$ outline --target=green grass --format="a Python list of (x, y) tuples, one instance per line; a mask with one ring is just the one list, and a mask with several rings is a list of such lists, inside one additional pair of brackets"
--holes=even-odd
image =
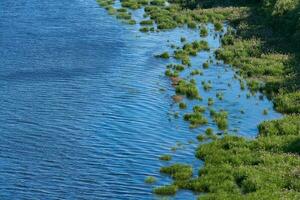
[(161, 167), (160, 170), (161, 173), (169, 175), (172, 179), (177, 180), (186, 180), (192, 177), (193, 173), (193, 171), (192, 166), (184, 164), (178, 163), (165, 167)]
[(151, 30), (147, 27), (143, 27), (138, 30), (141, 32), (145, 32), (143, 33), (148, 32)]
[(203, 69), (208, 69), (209, 68), (209, 64), (210, 63), (206, 62), (204, 63), (203, 64)]
[(153, 192), (158, 195), (175, 195), (178, 189), (178, 187), (174, 185), (165, 185), (163, 186), (157, 187), (153, 189)]
[(151, 176), (149, 176), (145, 178), (145, 183), (150, 184), (152, 184), (156, 182), (157, 181), (155, 177)]
[(153, 25), (153, 21), (151, 20), (144, 20), (140, 22), (140, 25), (147, 26), (152, 26)]
[(197, 75), (203, 75), (203, 72), (201, 70), (197, 69), (196, 69), (192, 71), (191, 71), (190, 75), (194, 76)]
[(196, 128), (200, 126), (205, 125), (209, 122), (208, 121), (204, 116), (202, 113), (203, 112), (198, 112), (198, 110), (196, 110), (192, 113), (188, 113), (184, 115), (184, 119), (185, 121), (189, 121), (190, 123), (190, 128)]
[(212, 111), (211, 109), (210, 114), (213, 119), (213, 120), (217, 125), (219, 129), (224, 131), (225, 130), (228, 128), (228, 113), (226, 111), (222, 110), (221, 110), (218, 112), (217, 112), (213, 110)]
[(170, 57), (170, 56), (168, 52), (164, 52), (158, 55), (155, 56), (161, 58), (165, 59), (169, 59)]
[(171, 155), (163, 155), (159, 157), (160, 160), (165, 161), (170, 161), (172, 159)]
[(208, 99), (208, 106), (212, 106), (214, 103), (214, 99), (210, 97)]
[(200, 35), (201, 37), (205, 37), (208, 36), (208, 31), (206, 27), (202, 27), (200, 30)]
[(300, 91), (298, 91), (296, 92), (290, 93), (278, 95), (275, 99), (275, 107), (279, 112), (290, 113), (300, 113)]
[(178, 84), (175, 89), (177, 94), (186, 95), (186, 97), (190, 98), (191, 99), (200, 98), (199, 92), (197, 87), (195, 83), (191, 82), (191, 81), (189, 82), (185, 80), (180, 80)]
[(187, 108), (187, 104), (183, 102), (180, 102), (179, 104), (179, 108), (182, 109), (186, 109)]

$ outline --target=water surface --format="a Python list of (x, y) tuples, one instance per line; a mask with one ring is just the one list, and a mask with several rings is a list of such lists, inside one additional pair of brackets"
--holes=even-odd
[[(184, 161), (198, 167), (204, 163), (195, 159), (193, 154), (197, 143), (190, 144), (205, 127), (191, 131), (181, 118), (175, 119), (172, 114), (178, 110), (170, 98), (174, 93), (169, 80), (163, 76), (167, 61), (157, 59), (152, 56), (165, 50), (170, 51), (170, 44), (180, 44), (179, 40), (184, 34), (191, 41), (199, 38), (198, 32), (182, 28), (167, 32), (148, 34), (139, 33), (138, 26), (129, 26), (121, 23), (109, 15), (96, 4), (95, 0), (76, 0), (20, 1), (0, 0), (0, 7), (0, 66), (0, 195), (2, 199), (155, 199), (151, 192), (152, 188), (143, 182), (147, 175), (157, 176), (159, 184), (169, 183), (169, 179), (158, 174), (159, 167), (167, 164), (158, 160), (159, 155), (167, 153), (174, 155), (174, 159), (171, 163)], [(239, 134), (253, 138), (257, 133), (256, 125), (262, 120), (280, 116), (272, 110), (272, 104), (265, 99), (260, 101), (258, 96), (246, 99), (246, 91), (240, 91), (238, 81), (232, 78), (234, 73), (227, 65), (212, 65), (202, 77), (197, 78), (200, 87), (201, 80), (212, 80), (213, 89), (209, 92), (200, 91), (205, 101), (201, 103), (193, 101), (189, 104), (206, 104), (207, 97), (215, 95), (216, 91), (224, 91), (225, 99), (215, 104), (216, 109), (227, 108), (230, 119), (230, 130), (236, 130)], [(193, 59), (193, 68), (199, 68), (220, 44), (218, 38), (214, 38), (212, 33), (207, 39), (212, 48), (211, 52), (201, 53), (198, 57)], [(180, 191), (174, 199), (195, 199), (195, 195), (187, 191)], [(269, 115), (263, 117), (262, 112), (266, 108), (270, 109)], [(176, 145), (181, 147), (175, 153), (169, 150)], [(245, 109), (245, 114), (240, 114), (240, 109)], [(211, 120), (210, 126), (215, 127)]]

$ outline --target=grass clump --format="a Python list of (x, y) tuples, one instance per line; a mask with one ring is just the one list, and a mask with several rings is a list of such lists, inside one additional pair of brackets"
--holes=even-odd
[(180, 80), (177, 86), (176, 87), (176, 93), (178, 94), (185, 95), (189, 98), (193, 99), (196, 98), (200, 98), (199, 92), (197, 87), (196, 84), (191, 81), (189, 82), (184, 80)]
[(186, 109), (187, 107), (186, 103), (182, 102), (179, 103), (179, 108), (182, 109)]
[(206, 125), (208, 122), (208, 121), (200, 111), (203, 111), (201, 110), (199, 111), (198, 109), (194, 109), (194, 112), (192, 113), (188, 113), (184, 115), (184, 119), (185, 121), (189, 121), (190, 123), (190, 128), (196, 128), (202, 125)]
[(205, 62), (204, 64), (203, 62), (203, 69), (208, 69), (209, 67), (209, 62)]
[(186, 38), (185, 37), (181, 37), (180, 40), (182, 43), (186, 42)]
[(183, 65), (179, 64), (168, 64), (166, 67), (169, 69), (174, 69), (172, 70), (180, 71), (180, 72), (184, 70), (185, 68)]
[(175, 195), (178, 189), (178, 187), (174, 185), (165, 185), (163, 186), (162, 186), (154, 188), (153, 192), (158, 195)]
[(203, 72), (201, 70), (197, 69), (196, 69), (192, 71), (191, 71), (190, 75), (194, 76), (197, 75), (203, 75)]
[(280, 111), (278, 112), (289, 113), (300, 113), (300, 91), (296, 92), (290, 93), (278, 95), (275, 99), (274, 103), (276, 110)]
[(206, 27), (202, 27), (200, 30), (200, 35), (201, 37), (205, 37), (208, 36), (208, 31)]
[(165, 71), (165, 75), (169, 77), (178, 77), (179, 76), (179, 72), (175, 70), (168, 69)]
[(212, 88), (212, 87), (211, 83), (205, 82), (207, 81), (202, 81), (202, 85), (204, 90), (207, 91), (211, 90)]
[(291, 115), (277, 120), (265, 121), (258, 126), (260, 136), (275, 136), (294, 135), (300, 135), (300, 116), (298, 115)]
[(177, 163), (170, 166), (165, 167), (161, 167), (160, 172), (164, 174), (166, 174), (170, 176), (175, 180), (186, 180), (192, 177), (193, 173), (193, 170), (191, 166), (189, 165)]
[(172, 159), (171, 155), (163, 155), (159, 157), (160, 160), (165, 161), (170, 161)]
[(217, 91), (216, 96), (220, 101), (224, 99), (224, 93), (220, 92), (218, 92)]
[(169, 59), (170, 57), (169, 53), (167, 52), (163, 52), (162, 54), (158, 55), (155, 56), (161, 58), (165, 59)]
[(216, 31), (221, 31), (223, 27), (223, 25), (219, 22), (215, 22), (214, 25)]
[(152, 26), (153, 25), (153, 21), (151, 20), (144, 20), (140, 22), (140, 25), (147, 26)]
[(220, 130), (226, 130), (228, 127), (228, 113), (226, 111), (222, 110), (218, 112), (217, 112), (213, 110), (212, 111), (211, 109), (210, 114), (214, 121), (217, 125)]
[(196, 112), (200, 113), (204, 113), (206, 110), (207, 109), (203, 106), (201, 106), (197, 105), (193, 107), (193, 112), (198, 113)]
[(147, 27), (143, 27), (138, 30), (141, 32), (145, 32), (143, 33), (148, 32), (151, 30)]
[(214, 99), (210, 97), (208, 99), (208, 106), (212, 106), (214, 103)]
[(152, 176), (149, 176), (145, 178), (145, 183), (150, 184), (152, 184), (156, 182), (156, 178)]

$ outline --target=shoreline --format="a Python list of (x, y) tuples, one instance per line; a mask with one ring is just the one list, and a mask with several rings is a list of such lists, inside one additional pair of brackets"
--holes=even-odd
[[(290, 116), (286, 116), (282, 119), (263, 122), (259, 127), (258, 137), (253, 140), (248, 140), (239, 136), (229, 135), (224, 132), (220, 135), (214, 133), (208, 129), (203, 137), (199, 137), (200, 145), (196, 152), (196, 157), (205, 161), (204, 167), (200, 169), (198, 178), (192, 178), (191, 166), (183, 164), (176, 164), (160, 169), (162, 173), (169, 175), (174, 181), (171, 185), (155, 188), (154, 192), (163, 195), (174, 195), (178, 189), (187, 189), (197, 192), (206, 193), (198, 199), (213, 199), (242, 198), (253, 199), (262, 198), (270, 198), (271, 194), (279, 198), (297, 199), (300, 191), (297, 179), (300, 165), (299, 153), (300, 129), (297, 99), (300, 93), (295, 90), (296, 96), (284, 92), (279, 96), (273, 97), (277, 92), (273, 87), (286, 81), (278, 78), (283, 75), (286, 64), (290, 61), (288, 55), (272, 54), (263, 54), (261, 41), (255, 39), (243, 40), (234, 30), (229, 30), (222, 40), (222, 46), (216, 53), (217, 59), (222, 60), (234, 67), (243, 66), (240, 71), (240, 79), (241, 89), (245, 88), (244, 77), (247, 86), (252, 92), (249, 96), (261, 91), (275, 101), (275, 108), (283, 113), (297, 113)], [(214, 25), (217, 30), (221, 30), (220, 21), (228, 20), (232, 23), (249, 10), (245, 8), (238, 9), (234, 8), (188, 11), (176, 5), (172, 8), (165, 8), (161, 1), (154, 1), (153, 7), (149, 6), (146, 12), (154, 21), (145, 20), (142, 25), (148, 25), (154, 27), (140, 28), (141, 32), (152, 32), (161, 29), (171, 29), (186, 24), (189, 28), (194, 29), (199, 25), (193, 20), (189, 20), (190, 16), (206, 21), (215, 21)], [(179, 71), (183, 70), (190, 65), (190, 56), (196, 55), (200, 51), (204, 51), (208, 48), (205, 43), (188, 44), (182, 48), (174, 51), (175, 58), (181, 60), (182, 64), (167, 68), (166, 75), (174, 79), (179, 76)], [(134, 1), (124, 1), (123, 5), (124, 9), (113, 10), (112, 5), (113, 1), (104, 4), (98, 0), (107, 9), (110, 14), (117, 14), (117, 18), (121, 19), (130, 24), (135, 24), (126, 8), (135, 9), (147, 5), (145, 0), (140, 5)], [(196, 83), (180, 80), (175, 82), (177, 94), (193, 99), (201, 99), (199, 92), (195, 87)], [(193, 112), (185, 116), (185, 120), (191, 123), (192, 128), (207, 124), (207, 120), (202, 114), (202, 108), (195, 107)], [(223, 110), (215, 111), (210, 110), (211, 116), (220, 128), (226, 130), (228, 118)], [(175, 23), (169, 18), (170, 12), (182, 10), (184, 16), (189, 13), (187, 18), (179, 16)], [(158, 56), (164, 59), (169, 59), (170, 55), (164, 51)], [(209, 90), (211, 83), (202, 83), (203, 87)], [(262, 71), (257, 71), (254, 65), (262, 67)], [(296, 105), (288, 105), (295, 100)], [(242, 32), (239, 26), (236, 32)], [(152, 21), (160, 22), (157, 26)], [(208, 141), (210, 143), (200, 144), (204, 141)], [(205, 28), (201, 33), (205, 36)], [(209, 67), (209, 60), (207, 65), (202, 68)], [(213, 101), (207, 104), (214, 105)], [(194, 71), (195, 75), (201, 73)], [(207, 17), (208, 13), (212, 16)], [(220, 14), (215, 16), (212, 14)]]

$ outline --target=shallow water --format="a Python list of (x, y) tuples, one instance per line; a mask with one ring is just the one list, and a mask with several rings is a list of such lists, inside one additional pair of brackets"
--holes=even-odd
[[(171, 97), (174, 93), (169, 80), (163, 75), (168, 61), (157, 59), (152, 56), (169, 49), (170, 43), (179, 45), (180, 36), (187, 36), (189, 41), (200, 38), (198, 32), (183, 28), (161, 33), (143, 34), (138, 31), (139, 25), (131, 26), (121, 23), (109, 15), (96, 4), (95, 0), (76, 0), (70, 1), (50, 0), (46, 2), (35, 0), (29, 1), (21, 0), (17, 1), (4, 0), (0, 2), (0, 60), (0, 103), (0, 199), (159, 199), (151, 193), (152, 187), (144, 183), (145, 176), (151, 175), (158, 178), (157, 185), (168, 183), (170, 179), (158, 174), (159, 167), (167, 164), (158, 160), (159, 155), (168, 153), (174, 156), (170, 163), (179, 162), (189, 163), (197, 167), (204, 163), (194, 158), (194, 150), (197, 145), (195, 140), (196, 136), (208, 126), (197, 129), (190, 130), (187, 123), (180, 118), (175, 119), (172, 114), (178, 110), (177, 105), (173, 104)], [(229, 130), (248, 137), (254, 137), (257, 133), (256, 125), (263, 120), (281, 116), (272, 110), (272, 103), (265, 99), (261, 101), (258, 96), (246, 99), (247, 91), (240, 91), (238, 81), (233, 79), (234, 71), (227, 66), (216, 64), (204, 71), (204, 76), (196, 76), (204, 102), (190, 102), (190, 107), (195, 104), (206, 105), (207, 97), (215, 97), (216, 91), (224, 91), (224, 101), (215, 100), (214, 109), (226, 109), (229, 113)], [(220, 44), (218, 38), (214, 38), (212, 33), (207, 39), (212, 49), (209, 53), (203, 52), (193, 59), (193, 68), (199, 68)], [(187, 191), (180, 191), (173, 199), (195, 199), (195, 195)], [(200, 80), (212, 80), (213, 89), (208, 92), (203, 91)], [(269, 115), (261, 115), (265, 108), (269, 109)], [(175, 153), (169, 149), (177, 145), (178, 149)], [(136, 16), (141, 16), (141, 12), (137, 11)], [(240, 113), (241, 109), (245, 110), (245, 114)], [(211, 121), (209, 125), (215, 127)]]

